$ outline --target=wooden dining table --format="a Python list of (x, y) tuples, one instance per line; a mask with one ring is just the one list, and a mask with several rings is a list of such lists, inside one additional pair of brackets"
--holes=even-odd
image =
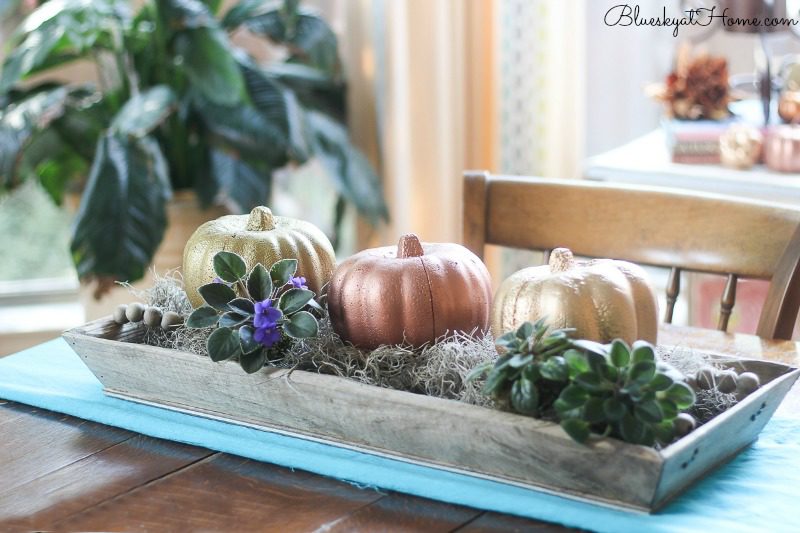
[[(562, 526), (370, 488), (202, 448), (159, 439), (12, 402), (0, 404), (0, 531), (56, 530), (61, 531), (370, 531), (562, 531)], [(791, 341), (771, 341), (748, 335), (663, 325), (658, 343), (751, 358), (766, 358), (800, 367), (798, 344)], [(800, 386), (795, 386), (782, 404), (778, 412), (800, 412)]]

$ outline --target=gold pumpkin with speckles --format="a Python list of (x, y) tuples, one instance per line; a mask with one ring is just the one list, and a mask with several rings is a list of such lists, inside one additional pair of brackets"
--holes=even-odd
[(574, 261), (571, 251), (564, 247), (552, 250), (548, 265), (528, 268), (518, 271), (503, 282), (494, 298), (492, 313), (492, 332), (496, 336), (515, 329), (527, 320), (533, 322), (545, 316), (552, 328), (576, 328), (573, 337), (607, 343), (619, 337), (629, 343), (640, 339), (656, 344), (658, 324), (656, 296), (643, 269), (632, 263), (607, 259), (599, 259), (583, 263)]
[(250, 269), (258, 262), (268, 268), (279, 259), (294, 258), (298, 260), (297, 275), (305, 277), (308, 287), (316, 293), (330, 280), (336, 261), (333, 247), (323, 232), (311, 223), (301, 220), (273, 215), (269, 208), (260, 206), (253, 209), (249, 215), (234, 215), (224, 216), (201, 225), (189, 239), (184, 249), (183, 262), (183, 274), (185, 289), (191, 303), (195, 308), (204, 304), (197, 290), (200, 286), (212, 282), (215, 277), (213, 266), (213, 258), (217, 252), (224, 251), (234, 252), (243, 257)]

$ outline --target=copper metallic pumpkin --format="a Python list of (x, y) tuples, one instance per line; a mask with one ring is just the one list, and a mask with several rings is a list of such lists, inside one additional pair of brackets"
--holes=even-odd
[(780, 125), (770, 129), (766, 141), (764, 149), (764, 159), (766, 164), (769, 169), (780, 172), (792, 173), (796, 173), (800, 172), (800, 125)]
[(518, 271), (503, 282), (495, 296), (492, 312), (492, 332), (496, 336), (515, 329), (526, 321), (535, 321), (544, 317), (553, 328), (575, 328), (574, 337), (606, 343), (618, 337), (630, 343), (640, 339), (656, 344), (658, 325), (656, 296), (643, 269), (635, 264), (617, 260), (601, 259), (581, 263), (574, 260), (571, 251), (565, 248), (556, 248), (551, 253), (548, 265), (528, 268)]
[(305, 276), (308, 288), (317, 293), (330, 280), (336, 261), (331, 243), (322, 231), (312, 224), (301, 220), (273, 215), (270, 209), (260, 206), (253, 209), (249, 215), (229, 215), (207, 222), (199, 227), (188, 241), (184, 249), (183, 262), (183, 274), (185, 289), (191, 303), (195, 307), (201, 306), (203, 302), (197, 291), (200, 286), (212, 282), (215, 277), (213, 266), (213, 256), (220, 251), (234, 252), (243, 257), (250, 269), (258, 262), (268, 268), (276, 261), (287, 258), (294, 258), (298, 260), (297, 276)]
[(417, 347), (434, 341), (448, 332), (471, 332), (476, 329), (487, 331), (491, 301), (491, 281), (486, 267), (477, 256), (462, 246), (455, 244), (421, 243), (415, 234), (402, 236), (398, 245), (365, 250), (343, 261), (335, 271), (328, 290), (328, 307), (333, 328), (340, 337), (363, 349), (373, 349), (379, 346), (405, 343)]

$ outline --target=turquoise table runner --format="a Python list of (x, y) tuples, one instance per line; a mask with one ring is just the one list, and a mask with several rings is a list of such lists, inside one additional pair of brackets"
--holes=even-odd
[(103, 394), (101, 385), (64, 340), (57, 339), (0, 360), (0, 398), (11, 400), (156, 437), (186, 443), (344, 480), (472, 507), (533, 518), (591, 530), (615, 532), (705, 531), (732, 531), (800, 532), (800, 418), (775, 418), (766, 427), (759, 440), (730, 463), (703, 480), (655, 516), (614, 510), (538, 492), (319, 443), (257, 430), (108, 397)]

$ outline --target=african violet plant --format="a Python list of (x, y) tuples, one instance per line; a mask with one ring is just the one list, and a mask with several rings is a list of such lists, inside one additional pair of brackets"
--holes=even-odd
[(206, 346), (211, 359), (217, 362), (236, 358), (247, 373), (254, 373), (268, 363), (280, 360), (293, 339), (302, 339), (316, 336), (318, 331), (317, 319), (309, 310), (320, 308), (314, 299), (314, 292), (307, 289), (304, 278), (295, 276), (297, 268), (297, 259), (281, 259), (268, 269), (258, 262), (248, 273), (246, 263), (239, 255), (229, 252), (218, 252), (213, 259), (214, 269), (218, 277), (211, 283), (201, 286), (198, 290), (206, 304), (193, 311), (185, 324), (191, 328), (215, 328), (208, 338)]
[[(335, 241), (345, 208), (353, 206), (372, 223), (388, 217), (380, 181), (362, 154), (351, 144), (345, 124), (345, 84), (335, 35), (323, 19), (298, 5), (300, 0), (240, 0), (224, 10), (221, 0), (49, 0), (34, 10), (5, 42), (8, 50), (0, 72), (0, 194), (35, 178), (59, 205), (66, 192), (77, 185), (83, 192), (70, 247), (80, 278), (97, 278), (106, 286), (115, 279), (133, 281), (142, 277), (163, 236), (167, 222), (166, 203), (174, 189), (193, 189), (204, 206), (222, 198), (243, 212), (269, 202), (274, 170), (293, 167), (316, 157), (339, 195), (333, 210)], [(54, 68), (77, 60), (89, 61), (97, 70), (98, 82), (66, 83), (49, 79), (32, 84), (28, 78), (48, 76)], [(242, 29), (286, 50), (280, 60), (261, 65), (231, 37)]]
[(677, 371), (665, 363), (657, 362), (653, 346), (640, 340), (631, 347), (618, 339), (607, 345), (568, 338), (572, 330), (564, 329), (549, 331), (544, 319), (533, 324), (526, 323), (498, 338), (496, 344), (504, 353), (494, 362), (476, 368), (469, 378), (485, 377), (483, 393), (492, 397), (501, 407), (530, 416), (551, 418), (559, 421), (563, 429), (577, 442), (585, 442), (592, 433), (613, 437), (632, 443), (651, 446), (657, 443), (664, 446), (687, 431), (687, 415), (680, 412), (694, 405), (694, 392)]

